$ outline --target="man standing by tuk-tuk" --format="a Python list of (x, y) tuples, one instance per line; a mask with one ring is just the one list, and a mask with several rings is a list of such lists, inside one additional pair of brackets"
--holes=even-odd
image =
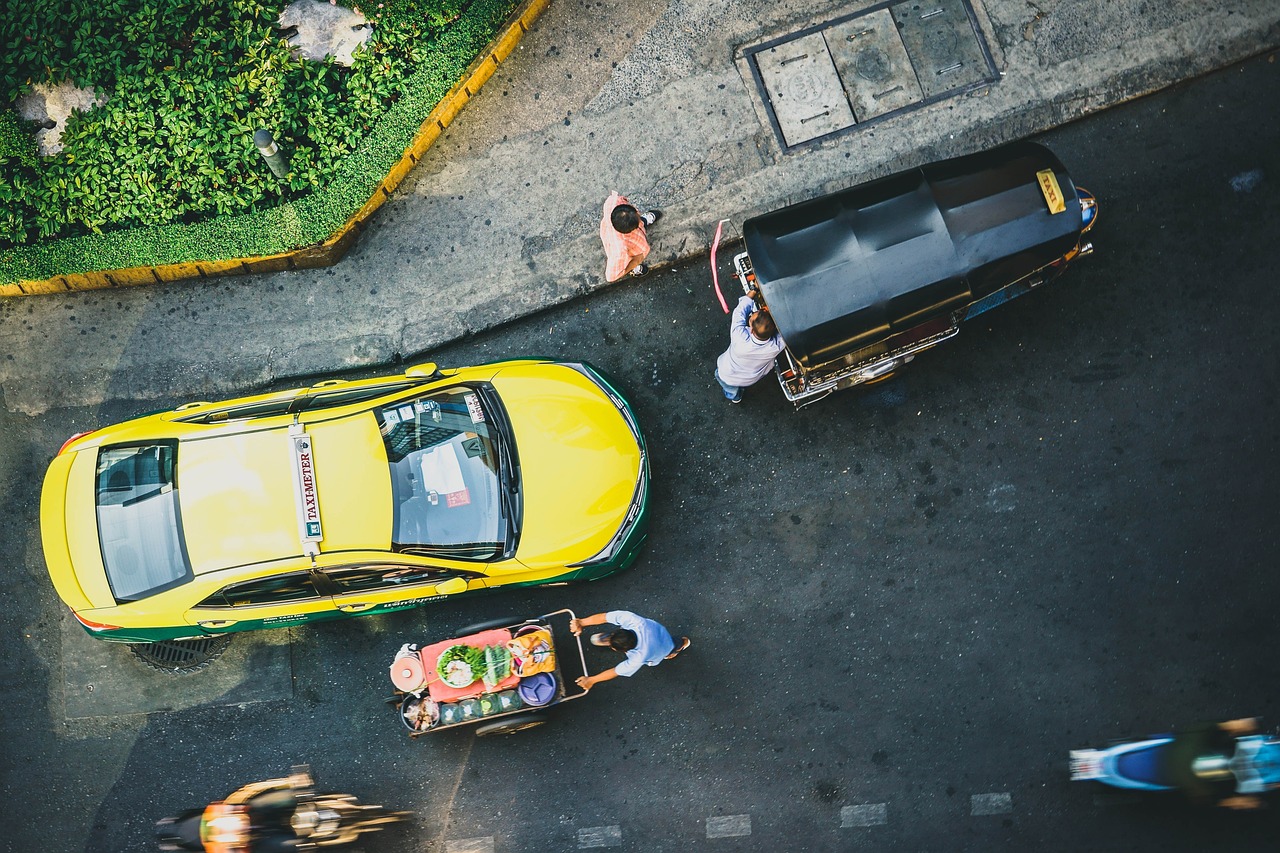
[(740, 403), (742, 389), (755, 383), (772, 369), (777, 356), (785, 346), (776, 325), (767, 308), (761, 308), (756, 305), (757, 292), (753, 290), (741, 297), (732, 314), (729, 347), (718, 357), (715, 375), (727, 399), (732, 403)]

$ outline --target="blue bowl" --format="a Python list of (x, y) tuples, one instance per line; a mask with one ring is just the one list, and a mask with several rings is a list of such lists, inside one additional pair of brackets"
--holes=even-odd
[(518, 685), (518, 693), (527, 706), (544, 706), (554, 699), (556, 692), (556, 682), (554, 676), (548, 673), (540, 673), (523, 678)]

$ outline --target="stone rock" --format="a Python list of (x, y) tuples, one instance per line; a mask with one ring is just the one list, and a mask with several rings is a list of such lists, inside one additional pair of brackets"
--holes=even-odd
[[(55, 85), (46, 83), (35, 84), (30, 92), (20, 97), (16, 104), (16, 113), (24, 120), (37, 122), (46, 126), (36, 132), (35, 137), (38, 155), (45, 157), (54, 156), (62, 151), (61, 137), (67, 119), (73, 111), (87, 112), (105, 103), (107, 98), (96, 94), (91, 88), (78, 88), (67, 80)], [(52, 121), (53, 127), (47, 126)]]
[(296, 29), (296, 33), (288, 37), (288, 43), (294, 47), (294, 55), (307, 60), (322, 61), (326, 56), (332, 57), (335, 63), (350, 67), (355, 49), (366, 42), (372, 34), (373, 27), (363, 15), (341, 6), (315, 0), (296, 0), (286, 6), (279, 19), (279, 25), (282, 30)]

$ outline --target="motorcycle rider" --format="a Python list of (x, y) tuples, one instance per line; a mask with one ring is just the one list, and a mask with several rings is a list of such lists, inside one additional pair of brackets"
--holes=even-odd
[(1236, 750), (1236, 739), (1257, 732), (1259, 718), (1241, 718), (1217, 723), (1203, 723), (1175, 731), (1169, 754), (1169, 764), (1181, 790), (1197, 805), (1216, 805), (1233, 809), (1255, 809), (1262, 805), (1261, 799), (1254, 795), (1237, 793), (1236, 778), (1230, 767), (1230, 761)]
[[(299, 803), (310, 796), (314, 784), (306, 768), (298, 768), (288, 777), (247, 784), (219, 802), (212, 803), (201, 812), (199, 823), (191, 826), (198, 829), (198, 837), (178, 841), (171, 837), (160, 846), (162, 850), (203, 850), (207, 853), (288, 853), (302, 849), (302, 843), (292, 828), (292, 818)], [(190, 822), (183, 820), (167, 824), (177, 829)]]

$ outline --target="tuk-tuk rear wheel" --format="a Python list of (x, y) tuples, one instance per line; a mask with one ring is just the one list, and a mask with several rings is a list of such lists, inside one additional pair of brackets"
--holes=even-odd
[(890, 379), (897, 375), (899, 369), (895, 367), (895, 369), (885, 374), (869, 379), (862, 383), (863, 385), (870, 386)]

